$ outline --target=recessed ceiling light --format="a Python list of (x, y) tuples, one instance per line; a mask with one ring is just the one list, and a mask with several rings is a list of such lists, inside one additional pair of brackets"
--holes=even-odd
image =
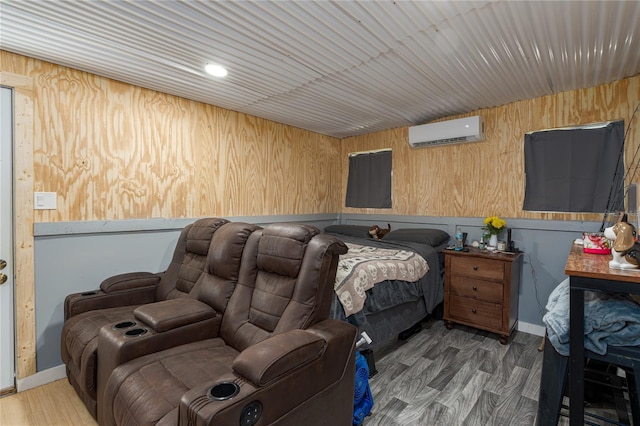
[(209, 74), (216, 77), (225, 77), (228, 73), (226, 69), (223, 66), (211, 63), (205, 65), (205, 71)]

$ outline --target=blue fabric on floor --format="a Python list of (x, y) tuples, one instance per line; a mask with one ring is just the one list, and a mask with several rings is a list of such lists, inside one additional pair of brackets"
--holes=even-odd
[[(611, 295), (601, 292), (595, 292), (585, 291), (585, 317), (584, 324), (585, 330), (584, 345), (586, 349), (601, 355), (606, 354), (608, 345), (617, 346), (640, 346), (640, 306), (627, 295)], [(543, 320), (547, 328), (548, 339), (559, 354), (569, 356), (569, 310), (570, 304), (569, 277), (558, 285), (550, 294), (546, 308), (548, 312), (544, 315)]]

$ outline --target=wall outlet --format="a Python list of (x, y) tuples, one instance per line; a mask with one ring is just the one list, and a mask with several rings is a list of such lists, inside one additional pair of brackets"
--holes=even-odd
[(55, 210), (57, 207), (57, 192), (34, 192), (34, 210)]

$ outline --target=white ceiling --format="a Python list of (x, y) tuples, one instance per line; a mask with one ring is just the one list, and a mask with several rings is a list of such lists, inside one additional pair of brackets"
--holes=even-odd
[[(363, 1), (137, 1), (106, 0), (88, 1), (2, 0), (0, 4), (0, 45), (2, 49), (148, 88), (246, 113), (336, 137), (344, 137), (427, 122), (434, 119), (554, 93), (601, 84), (640, 73), (640, 1)], [(221, 80), (205, 74), (204, 65), (211, 61), (228, 67), (229, 76)]]

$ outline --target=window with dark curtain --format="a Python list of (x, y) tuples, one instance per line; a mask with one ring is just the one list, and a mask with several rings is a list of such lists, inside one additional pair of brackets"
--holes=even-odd
[(349, 207), (372, 208), (392, 208), (391, 188), (392, 176), (392, 153), (390, 149), (383, 151), (358, 153), (350, 154), (349, 159), (349, 169), (345, 205)]
[(618, 121), (596, 125), (534, 132), (525, 135), (524, 149), (525, 171), (525, 193), (523, 209), (529, 211), (580, 212), (601, 213), (607, 211), (623, 210), (624, 196), (624, 163), (622, 154), (624, 141), (624, 121)]

